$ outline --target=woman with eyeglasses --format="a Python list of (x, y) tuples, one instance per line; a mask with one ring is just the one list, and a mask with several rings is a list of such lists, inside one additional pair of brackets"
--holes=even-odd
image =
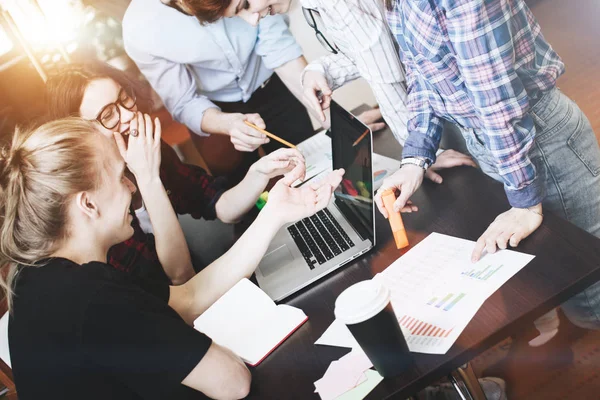
[[(281, 149), (261, 159), (252, 165), (241, 183), (228, 190), (225, 179), (210, 176), (202, 168), (181, 162), (173, 149), (165, 143), (161, 142), (160, 176), (176, 214), (189, 214), (195, 218), (213, 219), (217, 218), (226, 223), (234, 223), (251, 209), (271, 178), (294, 170), (304, 170), (303, 156), (295, 149)], [(124, 73), (105, 64), (90, 64), (83, 66), (70, 66), (49, 79), (46, 85), (47, 104), (50, 118), (57, 119), (72, 116), (77, 116), (96, 123), (103, 134), (110, 138), (115, 131), (127, 137), (132, 135), (132, 123), (139, 112), (150, 110), (148, 87)], [(168, 218), (164, 216), (151, 220), (139, 190), (134, 190), (131, 207), (134, 233), (132, 237), (113, 246), (108, 253), (110, 264), (117, 269), (139, 276), (179, 284), (186, 282), (194, 273), (187, 245), (183, 236), (171, 233), (179, 231), (179, 223), (176, 217)], [(130, 171), (126, 171), (127, 178), (135, 185), (136, 181)]]

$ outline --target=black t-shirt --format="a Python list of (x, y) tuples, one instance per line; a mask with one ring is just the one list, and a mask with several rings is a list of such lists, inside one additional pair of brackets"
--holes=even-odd
[(9, 321), (9, 343), (14, 376), (20, 400), (31, 400), (48, 398), (85, 400), (160, 399), (205, 399), (202, 394), (180, 383), (203, 358), (211, 343), (211, 339), (187, 325), (173, 309), (168, 306), (169, 288), (166, 284), (141, 280), (119, 271), (107, 264), (96, 262), (80, 265), (65, 259), (57, 258), (40, 267), (23, 267), (17, 275), (13, 311)]

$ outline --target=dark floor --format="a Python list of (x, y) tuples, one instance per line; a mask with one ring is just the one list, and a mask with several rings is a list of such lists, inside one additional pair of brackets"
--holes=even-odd
[[(508, 399), (514, 400), (600, 400), (600, 332), (585, 331), (576, 329), (566, 320), (562, 319), (560, 345), (550, 344), (535, 350), (522, 347), (516, 352), (510, 350), (513, 345), (510, 338), (475, 359), (472, 364), (477, 372), (491, 371), (507, 380), (508, 388)], [(597, 137), (600, 142), (600, 23), (600, 0), (538, 0), (532, 8), (535, 15), (541, 24), (544, 35), (563, 59), (568, 70), (559, 82), (561, 89), (569, 96), (578, 103), (592, 123)]]

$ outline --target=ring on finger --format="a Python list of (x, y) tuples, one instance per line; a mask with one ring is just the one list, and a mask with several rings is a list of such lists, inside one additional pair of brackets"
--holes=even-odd
[(136, 137), (140, 134), (139, 133), (138, 129), (132, 128), (134, 129), (130, 129), (130, 132), (129, 132), (131, 136)]

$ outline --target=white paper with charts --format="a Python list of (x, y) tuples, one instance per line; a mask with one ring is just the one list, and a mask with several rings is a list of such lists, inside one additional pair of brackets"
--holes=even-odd
[[(471, 263), (470, 258), (475, 242), (437, 233), (433, 233), (372, 279), (378, 279), (390, 288), (392, 305), (405, 335), (410, 351), (434, 354), (445, 354), (453, 344), (484, 302), (489, 297), (509, 279), (532, 260), (534, 256), (510, 250), (503, 250), (493, 254), (487, 254), (476, 263)], [(344, 336), (346, 328), (334, 323), (324, 334), (325, 341), (320, 339), (315, 343), (322, 344), (336, 345), (336, 336)]]

